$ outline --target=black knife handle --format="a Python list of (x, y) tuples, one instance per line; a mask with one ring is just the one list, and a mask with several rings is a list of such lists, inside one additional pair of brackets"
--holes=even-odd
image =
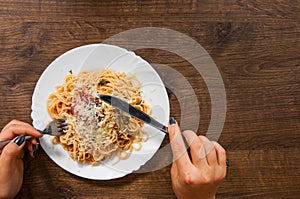
[(145, 122), (146, 123), (160, 130), (165, 133), (168, 133), (167, 128), (167, 127), (162, 124), (142, 111), (138, 109), (131, 105), (129, 105), (129, 114), (134, 117)]

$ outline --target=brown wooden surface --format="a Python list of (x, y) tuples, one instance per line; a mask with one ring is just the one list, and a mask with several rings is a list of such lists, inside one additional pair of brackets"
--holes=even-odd
[[(120, 32), (140, 27), (160, 27), (172, 29), (183, 33), (196, 40), (207, 50), (214, 60), (223, 78), (227, 96), (227, 110), (226, 121), (219, 142), (226, 148), (231, 164), (226, 179), (218, 190), (217, 198), (300, 198), (300, 74), (300, 0), (281, 1), (259, 0), (165, 1), (82, 1), (36, 1), (30, 0), (6, 1), (0, 0), (0, 108), (1, 128), (12, 119), (17, 119), (31, 123), (31, 97), (36, 83), (43, 70), (58, 56), (71, 48), (92, 43), (98, 43)], [(96, 181), (84, 179), (71, 174), (58, 167), (40, 148), (36, 159), (25, 158), (24, 184), (17, 198), (175, 198), (172, 190), (169, 171), (170, 166), (154, 172), (142, 174), (131, 174), (120, 179), (108, 181)], [(135, 52), (149, 62), (166, 64), (183, 74), (193, 87), (201, 105), (201, 121), (198, 134), (206, 134), (210, 119), (210, 100), (207, 88), (203, 80), (190, 64), (180, 57), (168, 52), (152, 49), (143, 49)], [(170, 94), (171, 115), (180, 121), (180, 109), (176, 97)]]

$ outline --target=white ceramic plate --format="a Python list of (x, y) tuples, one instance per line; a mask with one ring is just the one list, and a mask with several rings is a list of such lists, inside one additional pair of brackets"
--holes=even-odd
[[(124, 72), (128, 74), (134, 73), (141, 80), (142, 84), (141, 90), (144, 94), (145, 100), (152, 108), (152, 116), (162, 123), (167, 125), (169, 116), (169, 102), (165, 88), (160, 78), (151, 65), (131, 51), (115, 46), (103, 44), (92, 44), (79, 47), (71, 50), (63, 54), (53, 61), (46, 69), (40, 77), (35, 88), (32, 99), (32, 111), (31, 116), (33, 120), (33, 126), (39, 129), (43, 129), (51, 119), (46, 108), (46, 101), (50, 93), (54, 91), (56, 85), (63, 83), (64, 76), (68, 74), (70, 70), (76, 75), (82, 70), (92, 70), (104, 68), (109, 68), (116, 71)], [(46, 135), (41, 138), (41, 145), (44, 150), (53, 161), (62, 168), (78, 176), (90, 179), (101, 180), (105, 180), (118, 178), (124, 176), (137, 170), (149, 160), (159, 148), (164, 138), (164, 133), (144, 124), (144, 128), (149, 132), (150, 136), (148, 141), (143, 143), (143, 148), (139, 151), (133, 151), (130, 157), (126, 160), (122, 160), (115, 164), (116, 159), (110, 160), (96, 166), (85, 164), (81, 164), (73, 160), (61, 145), (53, 145), (51, 141), (52, 137)]]

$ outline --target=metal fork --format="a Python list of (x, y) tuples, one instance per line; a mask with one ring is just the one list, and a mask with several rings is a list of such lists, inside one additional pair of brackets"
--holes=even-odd
[[(65, 132), (63, 131), (68, 129), (68, 124), (66, 119), (64, 118), (60, 119), (54, 120), (49, 123), (44, 130), (35, 129), (42, 134), (45, 134), (53, 136), (58, 136), (64, 133)], [(11, 141), (14, 139), (11, 139), (9, 140), (0, 141), (0, 149), (1, 149), (5, 146)], [(25, 139), (29, 139), (33, 136), (25, 136)]]
[(58, 136), (64, 133), (64, 130), (67, 130), (68, 128), (67, 120), (65, 118), (59, 119), (51, 121), (42, 132), (42, 130), (37, 129), (37, 131), (43, 134), (46, 134), (54, 136)]

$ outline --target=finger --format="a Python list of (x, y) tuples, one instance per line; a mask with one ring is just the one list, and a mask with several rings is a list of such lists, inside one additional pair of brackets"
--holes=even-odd
[(17, 159), (22, 159), (24, 155), (23, 150), (24, 145), (25, 147), (25, 136), (22, 135), (17, 137), (13, 141), (8, 144), (3, 148), (2, 153), (0, 157), (1, 161), (1, 165), (7, 165), (9, 169), (11, 165), (15, 163), (13, 162)]
[(11, 125), (20, 124), (18, 125), (32, 126), (27, 123), (14, 119), (15, 120), (11, 120), (8, 124), (5, 125), (1, 132), (5, 130), (5, 128), (6, 130), (8, 126), (9, 127)]
[(172, 181), (174, 182), (174, 181), (178, 176), (178, 170), (176, 164), (173, 163), (171, 167), (171, 168), (170, 172)]
[(31, 157), (32, 156), (34, 158), (35, 158), (37, 153), (38, 145), (37, 139), (33, 138), (32, 138), (26, 141), (26, 147)]
[(218, 143), (214, 141), (213, 140), (213, 144), (214, 144), (217, 156), (218, 164), (224, 168), (226, 168), (226, 152), (224, 148)]
[(26, 141), (33, 143), (31, 144), (36, 144), (34, 145), (38, 144), (38, 143), (37, 139), (39, 138), (35, 138), (33, 137), (28, 140)]
[(209, 165), (208, 164), (208, 163), (205, 155), (201, 155), (201, 154), (205, 154), (205, 150), (203, 144), (203, 143), (199, 138), (194, 132), (190, 130), (187, 130), (183, 132), (183, 134), (185, 137), (190, 147), (191, 155), (193, 164), (202, 168)]
[(42, 137), (42, 134), (37, 131), (36, 130), (36, 129), (29, 125), (24, 124), (20, 123), (10, 123), (2, 130), (0, 136), (0, 140), (12, 139), (18, 135), (30, 135), (34, 137)]
[(188, 155), (181, 133), (180, 129), (177, 123), (173, 118), (170, 119), (170, 125), (169, 123), (168, 129), (170, 140), (171, 147), (173, 154), (173, 160), (177, 167), (179, 172), (182, 171), (183, 171), (188, 167), (192, 165), (192, 164)]
[(205, 155), (208, 163), (210, 166), (214, 166), (218, 165), (217, 155), (215, 149), (214, 145), (209, 139), (204, 136), (199, 136), (199, 137), (202, 142), (204, 146), (205, 151)]
[(38, 145), (36, 144), (34, 144), (30, 142), (27, 143), (27, 148), (31, 157), (35, 158), (37, 153)]
[(8, 123), (2, 128), (1, 133), (6, 129), (7, 129), (7, 128), (9, 125), (18, 123), (20, 121), (13, 119), (15, 120), (12, 120)]

